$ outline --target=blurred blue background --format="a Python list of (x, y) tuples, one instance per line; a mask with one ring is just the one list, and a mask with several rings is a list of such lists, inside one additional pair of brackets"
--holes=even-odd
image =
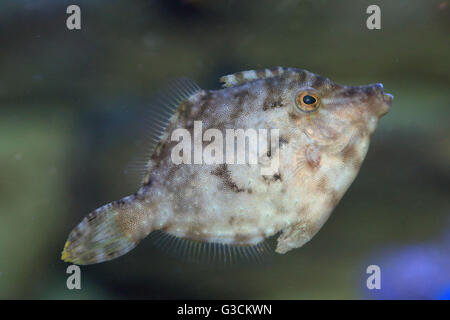
[[(4, 0), (0, 5), (0, 298), (54, 299), (137, 298), (355, 299), (448, 299), (450, 295), (449, 213), (450, 177), (449, 77), (450, 63), (450, 2), (441, 0), (357, 1), (299, 1), (178, 0), (156, 1), (145, 0), (77, 1), (82, 13), (82, 30), (70, 32), (66, 27), (66, 8), (73, 1), (57, 0)], [(308, 244), (285, 255), (276, 255), (269, 263), (218, 268), (214, 266), (191, 264), (166, 255), (145, 241), (127, 255), (108, 263), (82, 267), (82, 290), (69, 291), (66, 287), (66, 264), (58, 259), (68, 233), (87, 213), (103, 204), (135, 192), (137, 180), (123, 172), (144, 142), (139, 137), (140, 118), (155, 93), (174, 77), (187, 75), (205, 89), (219, 89), (219, 76), (243, 70), (280, 66), (306, 68), (342, 84), (359, 85), (380, 82), (395, 98), (391, 112), (382, 119), (359, 175), (319, 234)], [(371, 3), (381, 6), (382, 30), (368, 30), (366, 9)], [(370, 264), (381, 267), (381, 290), (368, 290), (366, 269)]]

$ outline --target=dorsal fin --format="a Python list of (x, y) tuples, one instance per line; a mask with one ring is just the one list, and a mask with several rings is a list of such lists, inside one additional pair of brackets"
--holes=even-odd
[(228, 75), (222, 76), (219, 81), (223, 83), (223, 87), (231, 87), (243, 84), (244, 83), (249, 82), (260, 79), (264, 79), (279, 76), (288, 70), (288, 68), (280, 67), (277, 67), (269, 69), (251, 70), (243, 71)]
[(150, 164), (149, 160), (154, 152), (166, 129), (172, 117), (176, 112), (179, 106), (186, 100), (202, 89), (193, 81), (187, 78), (178, 78), (168, 84), (165, 88), (161, 90), (151, 102), (150, 107), (145, 113), (144, 120), (144, 129), (145, 149), (140, 152), (139, 156), (130, 163), (127, 167), (126, 172), (134, 175), (138, 174), (141, 180), (139, 184), (143, 182), (148, 174)]

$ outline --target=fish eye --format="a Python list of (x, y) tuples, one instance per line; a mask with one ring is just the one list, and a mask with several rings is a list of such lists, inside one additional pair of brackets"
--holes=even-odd
[(314, 92), (310, 90), (303, 90), (298, 93), (295, 100), (297, 106), (300, 110), (304, 112), (308, 112), (308, 113), (316, 110), (319, 106), (320, 98), (317, 93)]
[(316, 99), (310, 95), (307, 95), (303, 96), (302, 102), (306, 104), (314, 104), (316, 101)]

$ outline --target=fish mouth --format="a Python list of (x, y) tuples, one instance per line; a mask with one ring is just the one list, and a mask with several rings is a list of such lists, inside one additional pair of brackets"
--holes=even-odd
[(370, 85), (371, 91), (377, 93), (374, 95), (378, 98), (372, 103), (377, 105), (377, 107), (375, 108), (377, 116), (380, 118), (389, 112), (389, 111), (391, 107), (394, 96), (392, 94), (384, 92), (384, 87), (382, 83), (375, 83), (377, 84)]
[(384, 93), (383, 96), (383, 98), (384, 102), (390, 105), (392, 104), (392, 99), (393, 101), (394, 97), (393, 95), (388, 93)]
[(373, 86), (380, 91), (381, 91), (382, 95), (383, 95), (383, 99), (385, 103), (391, 104), (394, 97), (393, 95), (389, 93), (385, 93), (384, 91), (384, 87), (382, 83), (377, 83), (373, 85)]

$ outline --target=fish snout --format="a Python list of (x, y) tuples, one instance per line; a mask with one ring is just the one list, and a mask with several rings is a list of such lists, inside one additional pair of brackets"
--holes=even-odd
[(384, 92), (384, 88), (382, 83), (375, 83), (365, 87), (365, 90), (368, 94), (370, 98), (369, 101), (369, 106), (371, 110), (378, 118), (380, 118), (389, 112), (392, 104), (393, 96), (392, 94), (386, 93)]

